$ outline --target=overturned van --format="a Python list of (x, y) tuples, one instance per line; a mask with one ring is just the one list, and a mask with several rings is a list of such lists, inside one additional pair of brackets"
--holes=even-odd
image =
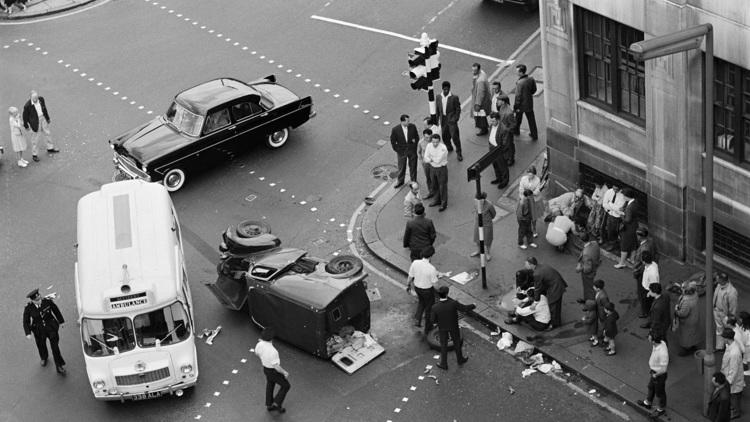
[[(331, 359), (350, 374), (385, 351), (368, 334), (362, 343), (337, 348), (340, 333), (353, 330), (365, 334), (370, 330), (370, 302), (367, 295), (366, 274), (358, 257), (349, 256), (337, 256), (330, 261), (308, 256), (306, 251), (293, 248), (282, 248), (277, 237), (269, 233), (253, 232), (248, 239), (241, 237), (248, 232), (231, 228), (224, 233), (223, 255), (217, 267), (218, 276), (216, 281), (205, 283), (224, 306), (234, 310), (240, 310), (246, 307), (253, 322), (260, 327), (273, 326), (278, 338), (323, 359)], [(244, 222), (238, 228), (247, 226)]]

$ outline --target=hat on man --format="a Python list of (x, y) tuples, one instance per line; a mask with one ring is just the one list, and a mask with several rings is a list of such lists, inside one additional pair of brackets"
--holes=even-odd
[(720, 336), (726, 339), (734, 339), (735, 335), (735, 333), (733, 329), (729, 328), (724, 328)]
[(38, 287), (27, 294), (26, 297), (32, 300), (34, 300), (38, 298), (40, 296)]
[(536, 258), (532, 256), (530, 257), (528, 257), (526, 261), (530, 264), (533, 265), (538, 265), (538, 262)]

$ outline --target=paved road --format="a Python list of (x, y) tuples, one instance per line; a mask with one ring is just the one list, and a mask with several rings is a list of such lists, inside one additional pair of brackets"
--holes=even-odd
[[(20, 170), (9, 153), (0, 164), (0, 268), (3, 274), (0, 326), (5, 339), (0, 345), (0, 421), (76, 419), (139, 420), (232, 420), (265, 418), (259, 364), (249, 353), (259, 334), (245, 315), (224, 310), (199, 282), (213, 278), (219, 232), (243, 218), (268, 219), (285, 244), (306, 248), (315, 256), (347, 251), (346, 225), (364, 195), (380, 183), (369, 175), (376, 165), (393, 162), (393, 153), (380, 145), (399, 113), (426, 114), (425, 95), (405, 90), (405, 53), (415, 45), (410, 41), (310, 17), (318, 16), (413, 36), (425, 29), (444, 43), (498, 58), (506, 57), (539, 26), (535, 17), (515, 8), (481, 2), (440, 2), (427, 9), (418, 2), (316, 1), (254, 2), (240, 1), (155, 1), (106, 2), (87, 11), (34, 24), (3, 26), (0, 50), (2, 104), (21, 106), (33, 88), (47, 99), (54, 137), (62, 152)], [(186, 258), (193, 291), (198, 328), (224, 326), (213, 347), (199, 342), (200, 383), (185, 397), (106, 406), (91, 399), (75, 323), (72, 268), (75, 260), (75, 208), (78, 198), (109, 181), (113, 170), (107, 139), (161, 113), (177, 91), (219, 75), (250, 79), (274, 73), (283, 84), (302, 95), (313, 95), (318, 117), (294, 132), (287, 147), (273, 152), (256, 145), (216, 169), (190, 176), (185, 187), (173, 197), (184, 230)], [(373, 305), (373, 329), (389, 352), (351, 377), (297, 350), (280, 345), (285, 366), (293, 373), (288, 420), (345, 420), (347, 403), (354, 405), (353, 417), (384, 419), (405, 386), (395, 382), (416, 371), (432, 354), (406, 324), (413, 303), (388, 282), (372, 275), (371, 284), (378, 285), (384, 298)], [(45, 292), (59, 292), (59, 303), (69, 323), (62, 330), (61, 348), (68, 361), (69, 376), (57, 377), (51, 368), (39, 368), (32, 341), (25, 340), (19, 327), (25, 292), (38, 285)], [(443, 73), (463, 100), (469, 91), (471, 62), (478, 61), (492, 72), (495, 62), (445, 50)], [(491, 368), (477, 365), (463, 374), (449, 374), (462, 389)], [(442, 401), (423, 388), (412, 397), (423, 406)], [(477, 349), (477, 359), (498, 371), (511, 363), (479, 358), (490, 350)], [(492, 415), (498, 407), (476, 407), (477, 414)], [(364, 413), (363, 403), (385, 413)], [(482, 378), (488, 392), (493, 379)], [(11, 152), (4, 131), (0, 138)], [(553, 394), (570, 394), (552, 387)]]

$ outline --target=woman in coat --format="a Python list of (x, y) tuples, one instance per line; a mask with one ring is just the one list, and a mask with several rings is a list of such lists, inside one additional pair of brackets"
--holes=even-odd
[(678, 321), (678, 334), (680, 350), (677, 355), (686, 356), (693, 352), (704, 336), (703, 329), (700, 324), (698, 302), (697, 288), (695, 282), (691, 282), (683, 287), (683, 292), (675, 306), (674, 314)]
[(23, 153), (27, 148), (27, 144), (22, 129), (23, 127), (18, 109), (15, 107), (9, 107), (9, 123), (11, 134), (11, 140), (12, 148), (17, 155), (17, 165), (20, 167), (27, 167), (28, 163), (23, 157)]
[[(533, 210), (534, 216), (538, 216), (542, 214), (541, 195), (541, 191), (544, 187), (541, 180), (537, 175), (536, 167), (532, 165), (521, 178), (519, 184), (519, 200), (524, 200), (524, 190), (529, 190), (533, 193), (532, 201), (534, 208)], [(537, 237), (537, 234), (535, 220), (533, 220), (531, 224), (531, 229), (534, 237)]]
[[(487, 261), (491, 261), (491, 256), (490, 254), (494, 235), (493, 224), (493, 220), (497, 214), (493, 204), (486, 200), (487, 195), (486, 192), (481, 192), (477, 198), (481, 202), (483, 234), (484, 239), (485, 253)], [(477, 218), (474, 218), (474, 241), (477, 246), (477, 251), (471, 254), (471, 257), (475, 257), (479, 255), (479, 239), (478, 222)]]

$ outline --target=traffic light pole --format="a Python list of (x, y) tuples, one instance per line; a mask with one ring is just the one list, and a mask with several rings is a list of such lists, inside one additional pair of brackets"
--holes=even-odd
[(427, 90), (428, 96), (428, 104), (430, 116), (430, 120), (432, 124), (438, 124), (436, 113), (436, 105), (435, 100), (434, 85), (432, 80), (430, 80)]
[(475, 202), (477, 213), (479, 248), (480, 256), (481, 272), (482, 288), (487, 290), (486, 267), (485, 243), (483, 225), (483, 212), (482, 207), (483, 203), (480, 173), (478, 171), (475, 181), (476, 189)]

